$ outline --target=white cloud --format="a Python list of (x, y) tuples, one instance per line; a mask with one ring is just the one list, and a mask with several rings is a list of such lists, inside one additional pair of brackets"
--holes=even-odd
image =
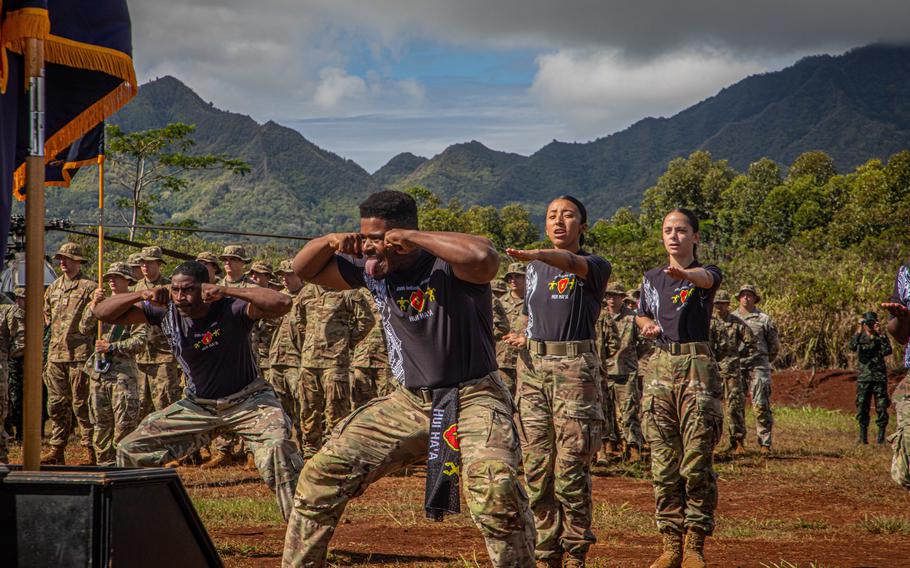
[(692, 50), (671, 53), (645, 62), (629, 62), (616, 50), (562, 50), (537, 57), (539, 69), (530, 90), (543, 109), (564, 117), (582, 137), (602, 135), (622, 128), (645, 116), (663, 116), (672, 114), (716, 92), (721, 88), (750, 74), (765, 71), (764, 67), (756, 62), (742, 61), (716, 51)]
[(368, 93), (366, 82), (360, 77), (348, 75), (342, 68), (325, 68), (320, 73), (320, 80), (315, 90), (313, 98), (317, 106), (322, 109), (328, 111), (334, 110), (339, 107), (342, 102), (349, 101), (361, 101)]

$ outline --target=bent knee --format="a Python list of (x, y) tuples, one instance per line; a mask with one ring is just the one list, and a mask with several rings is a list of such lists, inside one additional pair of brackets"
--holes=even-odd
[(471, 514), (481, 531), (487, 536), (502, 537), (518, 530), (524, 530), (526, 519), (524, 512), (527, 508), (527, 498), (519, 481), (517, 471), (502, 461), (489, 460), (471, 463), (463, 469), (463, 479), (467, 493), (466, 497)]

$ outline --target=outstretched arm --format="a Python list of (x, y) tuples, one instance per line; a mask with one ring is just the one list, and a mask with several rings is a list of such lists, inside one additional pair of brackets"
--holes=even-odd
[(114, 295), (94, 305), (91, 309), (96, 318), (106, 323), (121, 324), (139, 324), (148, 323), (145, 313), (134, 304), (143, 301), (151, 301), (165, 306), (169, 301), (169, 291), (165, 286), (152, 289)]
[(359, 234), (353, 233), (333, 233), (311, 240), (297, 254), (292, 263), (292, 268), (299, 277), (305, 281), (340, 290), (352, 289), (340, 274), (335, 256), (336, 253), (348, 254), (359, 258), (362, 254), (362, 240)]
[(568, 272), (576, 275), (582, 278), (586, 278), (589, 270), (589, 266), (587, 261), (584, 257), (565, 250), (557, 249), (542, 249), (524, 250), (507, 248), (506, 253), (510, 256), (518, 260), (530, 262), (534, 260), (538, 260), (556, 268), (564, 272)]
[(385, 237), (386, 246), (395, 247), (406, 253), (416, 248), (420, 248), (449, 263), (452, 267), (456, 277), (461, 280), (476, 284), (487, 284), (495, 277), (499, 267), (499, 256), (489, 239), (473, 235), (451, 232), (428, 232), (405, 229), (393, 229), (386, 232)]
[(202, 284), (202, 297), (205, 302), (213, 302), (225, 297), (234, 297), (248, 302), (247, 314), (250, 319), (277, 318), (282, 316), (290, 311), (292, 304), (292, 299), (288, 295), (269, 288), (261, 287), (240, 288), (236, 287), (227, 287), (210, 284)]
[(672, 278), (679, 280), (686, 280), (691, 282), (698, 288), (710, 289), (714, 283), (714, 276), (708, 271), (701, 267), (687, 269), (683, 269), (672, 266), (665, 269), (665, 273)]

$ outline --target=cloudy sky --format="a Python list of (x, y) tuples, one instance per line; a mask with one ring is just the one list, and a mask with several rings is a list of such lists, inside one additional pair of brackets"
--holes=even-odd
[(811, 53), (837, 53), (875, 41), (910, 41), (910, 3), (906, 0), (775, 0), (744, 2), (714, 0), (276, 0), (133, 0), (131, 4), (135, 62), (141, 83), (170, 73), (218, 107), (293, 127), (318, 145), (352, 159), (372, 172), (397, 153), (407, 151), (430, 157), (453, 143), (475, 139), (495, 149), (528, 155), (552, 140), (587, 141), (620, 130), (646, 116), (669, 116), (747, 75), (780, 69)]

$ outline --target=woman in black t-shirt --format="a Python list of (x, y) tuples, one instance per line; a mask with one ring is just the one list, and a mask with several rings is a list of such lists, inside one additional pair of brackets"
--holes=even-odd
[(663, 536), (663, 552), (651, 567), (679, 567), (683, 554), (682, 537), (685, 533), (685, 556), (691, 566), (704, 566), (703, 549), (705, 537), (713, 532), (717, 493), (716, 478), (713, 468), (713, 449), (720, 437), (722, 426), (722, 383), (708, 341), (715, 292), (720, 286), (722, 275), (717, 266), (700, 264), (695, 256), (699, 235), (698, 219), (690, 210), (674, 209), (663, 219), (662, 239), (669, 256), (668, 265), (647, 271), (642, 282), (637, 321), (641, 334), (656, 340), (657, 348), (647, 364), (642, 405), (644, 416), (644, 434), (651, 448), (652, 478), (655, 491), (657, 525)]
[(518, 404), (525, 474), (537, 531), (535, 557), (546, 566), (562, 566), (563, 553), (568, 555), (565, 566), (582, 566), (588, 549), (596, 540), (590, 528), (593, 510), (590, 463), (600, 444), (603, 421), (598, 358), (594, 349), (595, 327), (611, 268), (610, 263), (581, 249), (587, 222), (585, 207), (575, 198), (565, 196), (556, 199), (547, 206), (546, 232), (556, 248), (525, 251), (506, 249), (510, 257), (531, 262), (526, 269), (526, 287), (524, 311), (527, 321), (524, 335), (510, 334), (502, 339), (517, 347), (524, 347), (517, 365), (519, 379)]

